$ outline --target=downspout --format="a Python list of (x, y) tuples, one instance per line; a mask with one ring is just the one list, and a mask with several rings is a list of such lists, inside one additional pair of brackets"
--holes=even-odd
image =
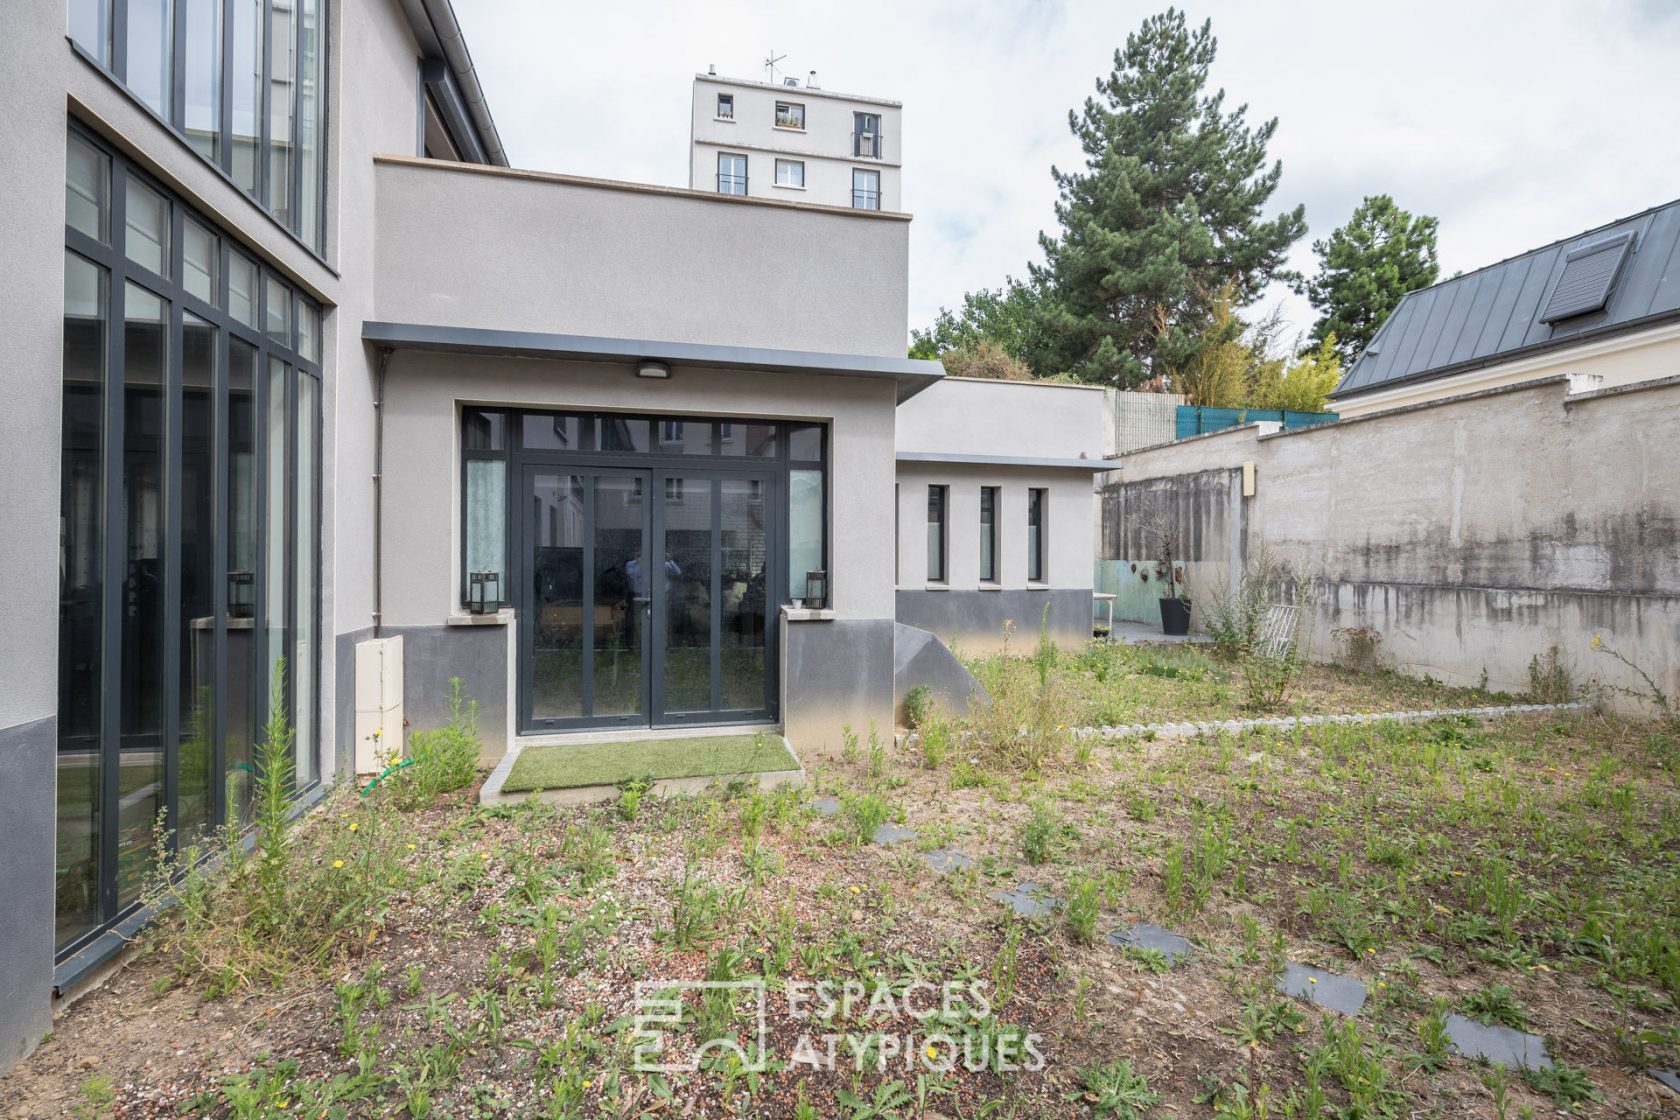
[(393, 349), (381, 347), (376, 380), (374, 404), (375, 416), (373, 485), (374, 489), (373, 540), (373, 636), (377, 639), (382, 635), (382, 570), (383, 424), (386, 374)]

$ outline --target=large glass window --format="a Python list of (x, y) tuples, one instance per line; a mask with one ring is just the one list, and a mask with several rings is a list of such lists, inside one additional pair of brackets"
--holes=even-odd
[(326, 59), (326, 0), (69, 0), (69, 35), (90, 57), (310, 247), (320, 252), (324, 244)]
[(743, 154), (720, 153), (718, 157), (718, 193), (745, 196), (748, 192), (748, 157)]
[[(317, 363), (319, 310), (284, 282), (233, 251), (228, 239), (111, 152), (74, 130), (68, 148), (61, 507), (58, 828), (58, 945), (71, 953), (132, 910), (156, 858), (155, 841), (199, 834), (219, 823), (229, 799), (243, 813), (255, 778), (253, 750), (267, 718), (267, 672), (283, 653), (289, 661), (286, 712), (298, 738), (293, 780), (299, 790), (317, 780), (320, 406)], [(245, 262), (250, 314), (238, 314), (231, 261)], [(124, 200), (122, 218), (110, 221), (111, 198)], [(241, 320), (260, 317), (272, 330), (259, 332)]]

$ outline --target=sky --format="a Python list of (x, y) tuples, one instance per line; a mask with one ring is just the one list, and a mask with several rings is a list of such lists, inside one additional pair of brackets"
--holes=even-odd
[[(1082, 161), (1066, 120), (1112, 66), (1114, 52), (1157, 5), (1126, 0), (904, 0), (823, 5), (645, 0), (602, 5), (550, 0), (455, 0), (456, 10), (511, 162), (517, 167), (686, 187), (692, 76), (715, 64), (720, 75), (762, 79), (767, 54), (786, 55), (781, 74), (818, 72), (823, 88), (903, 101), (904, 208), (912, 213), (909, 325), (924, 326), (969, 290), (997, 286), (1041, 258), (1037, 234), (1057, 229), (1052, 164), (1068, 170)], [(1388, 192), (1406, 209), (1439, 217), (1442, 276), (1470, 270), (1680, 196), (1680, 0), (1361, 3), (1247, 2), (1189, 5), (1192, 22), (1211, 19), (1219, 47), (1209, 86), (1225, 88), (1228, 107), (1247, 104), (1250, 122), (1279, 119), (1269, 154), (1284, 166), (1268, 215), (1304, 203), (1309, 232), (1291, 254), (1291, 268), (1313, 271), (1311, 243), (1345, 222), (1363, 196)], [(1315, 315), (1305, 299), (1274, 284), (1253, 316), (1280, 304), (1291, 333), (1308, 330)]]

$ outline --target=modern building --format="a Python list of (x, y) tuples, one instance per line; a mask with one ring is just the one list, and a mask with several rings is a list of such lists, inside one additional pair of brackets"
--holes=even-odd
[(819, 89), (814, 70), (803, 84), (791, 77), (777, 84), (716, 76), (715, 72), (695, 76), (691, 114), (690, 188), (746, 197), (778, 199), (858, 209), (897, 211), (901, 205), (901, 106), (900, 102)]
[(1569, 375), (1583, 388), (1611, 388), (1680, 373), (1680, 200), (1659, 206), (1406, 295), (1342, 379), (1332, 397), (1336, 413), (1347, 418), (1556, 375)]

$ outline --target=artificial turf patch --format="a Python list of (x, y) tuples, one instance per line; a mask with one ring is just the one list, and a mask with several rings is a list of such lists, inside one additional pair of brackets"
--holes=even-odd
[(641, 778), (667, 779), (799, 769), (797, 762), (779, 735), (735, 735), (555, 745), (527, 748), (520, 753), (501, 789), (505, 793), (609, 785)]

